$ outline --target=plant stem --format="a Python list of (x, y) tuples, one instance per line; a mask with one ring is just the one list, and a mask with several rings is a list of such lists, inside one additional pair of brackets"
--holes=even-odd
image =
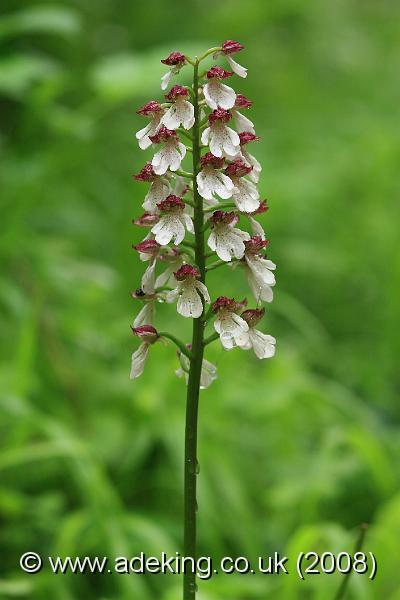
[(211, 343), (219, 338), (219, 334), (215, 332), (215, 333), (212, 334), (204, 340), (203, 345), (204, 347)]
[(159, 332), (159, 337), (161, 337), (166, 338), (170, 340), (179, 348), (181, 352), (189, 358), (190, 358), (191, 354), (187, 347), (177, 338), (173, 335), (167, 332)]
[[(197, 432), (200, 380), (203, 356), (204, 323), (201, 317), (193, 320), (192, 349), (188, 382), (186, 412), (184, 475), (184, 556), (193, 558), (196, 562), (196, 521), (197, 501), (196, 496), (198, 463), (197, 458)], [(200, 159), (199, 124), (198, 71), (199, 62), (196, 56), (194, 67), (193, 83), (194, 101), (194, 114), (195, 120), (192, 131), (193, 137), (193, 184), (195, 247), (195, 260), (201, 275), (201, 281), (205, 283), (205, 261), (203, 223), (204, 219), (203, 206), (203, 201), (197, 190), (196, 177), (199, 171)], [(190, 570), (183, 575), (183, 600), (194, 600), (196, 596), (196, 574)]]
[[(348, 573), (344, 574), (341, 584), (333, 600), (342, 600), (345, 596), (350, 579), (351, 569)], [(358, 552), (362, 550), (363, 545), (368, 526), (366, 523), (361, 524), (359, 532), (354, 549), (353, 556)]]
[(209, 207), (204, 210), (204, 212), (208, 213), (209, 212), (213, 212), (216, 210), (220, 210), (230, 208), (237, 208), (237, 207), (234, 203), (230, 202), (231, 203), (221, 203), (218, 207), (214, 206)]
[(225, 262), (227, 261), (218, 260), (206, 267), (206, 271), (208, 272), (217, 268), (230, 263)]

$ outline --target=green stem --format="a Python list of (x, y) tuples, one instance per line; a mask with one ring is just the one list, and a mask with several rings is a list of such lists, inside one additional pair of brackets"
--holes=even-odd
[[(368, 528), (368, 524), (365, 523), (361, 524), (359, 532), (354, 549), (353, 556), (357, 553), (361, 551), (364, 543), (366, 533)], [(340, 586), (333, 600), (342, 600), (345, 596), (350, 579), (350, 575), (352, 571), (350, 570), (344, 575)]]
[(219, 334), (215, 332), (215, 333), (212, 334), (204, 340), (203, 345), (204, 347), (211, 343), (219, 338)]
[(179, 348), (181, 352), (187, 356), (190, 359), (191, 355), (189, 349), (185, 346), (186, 345), (173, 335), (167, 332), (159, 332), (159, 337), (161, 337), (166, 338), (170, 340)]
[(185, 171), (181, 169), (179, 169), (175, 171), (176, 174), (182, 177), (188, 178), (192, 180), (193, 174)]
[[(184, 476), (184, 556), (193, 558), (196, 562), (196, 518), (197, 502), (196, 498), (197, 478), (197, 430), (200, 381), (203, 356), (204, 325), (201, 317), (193, 320), (192, 349), (188, 382), (186, 410)], [(195, 120), (192, 131), (193, 137), (193, 192), (194, 206), (195, 254), (196, 263), (201, 275), (201, 281), (205, 283), (205, 262), (203, 224), (204, 219), (203, 206), (203, 201), (197, 190), (196, 179), (200, 166), (199, 118), (198, 67), (199, 61), (196, 57), (194, 67), (193, 85), (194, 99), (194, 114)], [(183, 600), (194, 600), (196, 596), (196, 574), (188, 569), (183, 576)]]
[(221, 46), (217, 47), (214, 47), (209, 49), (202, 55), (198, 58), (197, 63), (199, 63), (211, 54), (213, 54), (216, 52), (221, 50)]
[(224, 265), (228, 264), (230, 264), (225, 261), (221, 260), (219, 260), (212, 263), (206, 267), (206, 271), (208, 272), (217, 268)]
[(231, 208), (236, 208), (237, 210), (237, 206), (233, 203), (221, 203), (220, 205), (209, 207), (204, 210), (205, 213), (212, 212), (219, 210)]

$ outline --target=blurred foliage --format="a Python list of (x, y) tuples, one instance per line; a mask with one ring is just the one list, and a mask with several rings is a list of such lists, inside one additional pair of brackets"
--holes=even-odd
[[(195, 2), (52, 1), (4, 0), (0, 19), (1, 187), (0, 289), (2, 362), (0, 368), (0, 598), (61, 599), (179, 598), (179, 577), (53, 576), (47, 568), (34, 577), (20, 572), (18, 557), (29, 549), (47, 555), (121, 555), (173, 553), (181, 548), (182, 464), (185, 388), (173, 373), (178, 364), (172, 346), (155, 348), (143, 378), (132, 384), (128, 379), (130, 355), (135, 345), (128, 327), (137, 308), (128, 293), (138, 285), (141, 269), (129, 246), (141, 236), (129, 223), (138, 214), (145, 187), (129, 179), (145, 162), (132, 134), (143, 125), (134, 109), (152, 97), (159, 98), (160, 59), (174, 49), (195, 53), (232, 37), (247, 45), (240, 61), (250, 68), (248, 80), (235, 82), (237, 90), (255, 100), (252, 116), (263, 139), (254, 150), (264, 167), (261, 188), (272, 206), (264, 219), (272, 242), (270, 254), (279, 267), (275, 302), (268, 310), (264, 329), (278, 338), (277, 358), (262, 364), (247, 353), (210, 349), (210, 359), (218, 364), (219, 380), (202, 396), (200, 425), (199, 550), (204, 555), (264, 555), (278, 551), (294, 555), (299, 550), (351, 550), (361, 521), (370, 523), (365, 549), (377, 553), (378, 573), (375, 582), (352, 576), (349, 599), (400, 599), (400, 455), (398, 387), (400, 259), (397, 246), (399, 214), (398, 42), (400, 33), (400, 5), (393, 0), (302, 1), (298, 0)], [(199, 600), (331, 599), (341, 576), (310, 577), (301, 583), (293, 571), (289, 577), (220, 575), (200, 584)], [(240, 272), (225, 278), (215, 270), (210, 287), (214, 293), (232, 295), (246, 288)], [(190, 332), (170, 307), (158, 310), (161, 327)]]

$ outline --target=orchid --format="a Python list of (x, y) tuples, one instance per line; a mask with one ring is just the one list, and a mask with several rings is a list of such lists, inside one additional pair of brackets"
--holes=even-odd
[(238, 133), (226, 125), (232, 118), (232, 114), (228, 111), (221, 108), (217, 108), (208, 117), (209, 126), (203, 132), (201, 138), (201, 144), (208, 145), (212, 154), (217, 157), (221, 157), (225, 155), (229, 157), (234, 157), (240, 150), (240, 139)]
[(185, 317), (199, 318), (203, 311), (203, 304), (202, 297), (205, 303), (210, 303), (210, 299), (208, 291), (205, 285), (199, 279), (200, 273), (197, 268), (187, 264), (183, 264), (174, 274), (175, 278), (178, 283), (177, 287), (166, 295), (166, 302), (171, 302), (178, 298), (177, 311), (179, 314)]
[[(162, 89), (167, 90), (171, 80), (184, 67), (193, 67), (193, 84), (185, 86), (177, 83), (165, 93), (164, 102), (152, 100), (139, 109), (139, 115), (150, 119), (148, 124), (136, 134), (141, 149), (155, 151), (133, 179), (148, 185), (142, 205), (144, 213), (133, 220), (134, 224), (145, 231), (146, 235), (132, 246), (145, 268), (132, 297), (142, 305), (132, 324), (132, 332), (142, 342), (132, 356), (131, 378), (135, 379), (143, 373), (150, 347), (158, 341), (175, 345), (178, 350), (179, 366), (175, 373), (187, 384), (187, 411), (185, 437), (185, 557), (196, 556), (195, 522), (196, 516), (197, 420), (200, 389), (208, 388), (217, 379), (217, 367), (203, 356), (209, 345), (219, 339), (222, 350), (253, 350), (258, 359), (271, 358), (275, 352), (275, 338), (255, 328), (265, 313), (259, 303), (272, 301), (275, 282), (275, 265), (265, 254), (268, 241), (258, 217), (267, 211), (266, 200), (261, 200), (258, 185), (262, 166), (248, 149), (248, 144), (259, 140), (252, 121), (242, 113), (252, 107), (252, 102), (224, 82), (246, 77), (248, 71), (232, 58), (245, 47), (240, 42), (228, 40), (219, 46), (207, 50), (202, 56), (194, 58), (175, 50), (162, 61), (169, 69), (162, 78)], [(256, 308), (247, 308), (247, 300), (239, 301), (226, 295), (213, 294), (216, 285), (225, 286), (224, 276), (210, 285), (207, 279), (215, 270), (227, 265), (245, 272), (249, 289), (256, 302)], [(156, 305), (161, 302), (167, 305), (175, 303), (177, 314), (192, 322), (192, 343), (183, 342), (174, 331), (159, 331), (154, 323)], [(184, 573), (184, 600), (194, 600), (196, 595), (195, 573)], [(208, 57), (227, 60), (229, 71), (216, 63), (205, 70), (200, 69), (201, 62)]]
[(215, 211), (211, 218), (211, 233), (208, 240), (208, 245), (218, 256), (221, 260), (229, 262), (232, 258), (241, 259), (245, 251), (245, 240), (250, 239), (250, 234), (234, 227), (240, 219), (235, 212)]

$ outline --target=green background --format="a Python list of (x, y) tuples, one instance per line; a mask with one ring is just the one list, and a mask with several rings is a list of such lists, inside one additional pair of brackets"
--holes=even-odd
[[(269, 256), (278, 264), (276, 295), (261, 328), (278, 339), (276, 358), (262, 362), (240, 350), (225, 352), (214, 342), (207, 356), (218, 365), (219, 379), (200, 398), (199, 552), (204, 555), (257, 556), (279, 551), (291, 557), (290, 576), (220, 575), (199, 584), (199, 600), (330, 599), (341, 581), (338, 575), (310, 576), (302, 583), (295, 574), (294, 561), (298, 551), (352, 551), (361, 521), (370, 524), (364, 550), (375, 552), (379, 571), (374, 582), (361, 575), (350, 578), (349, 599), (400, 599), (400, 558), (399, 315), (400, 261), (398, 247), (400, 150), (398, 108), (400, 8), (395, 0), (289, 0), (136, 2), (104, 0), (39, 3), (3, 0), (0, 27), (1, 174), (0, 375), (0, 598), (68, 599), (178, 599), (181, 592), (179, 576), (52, 575), (47, 565), (38, 575), (25, 575), (18, 567), (19, 556), (30, 549), (46, 556), (157, 554), (181, 550), (182, 466), (185, 385), (173, 374), (178, 365), (173, 346), (154, 346), (144, 376), (135, 382), (129, 381), (130, 355), (137, 345), (129, 326), (139, 307), (129, 295), (139, 284), (142, 268), (130, 246), (143, 234), (131, 225), (148, 187), (131, 179), (151, 153), (139, 151), (133, 133), (145, 124), (134, 111), (149, 99), (162, 98), (158, 80), (166, 68), (158, 62), (173, 50), (196, 54), (232, 38), (247, 46), (237, 59), (250, 69), (247, 80), (231, 79), (236, 90), (255, 100), (250, 115), (262, 140), (251, 149), (264, 165), (260, 188), (272, 208), (262, 218), (271, 242)], [(248, 295), (243, 275), (218, 269), (210, 277), (211, 295)], [(170, 306), (158, 309), (159, 325), (188, 339), (190, 325)]]

